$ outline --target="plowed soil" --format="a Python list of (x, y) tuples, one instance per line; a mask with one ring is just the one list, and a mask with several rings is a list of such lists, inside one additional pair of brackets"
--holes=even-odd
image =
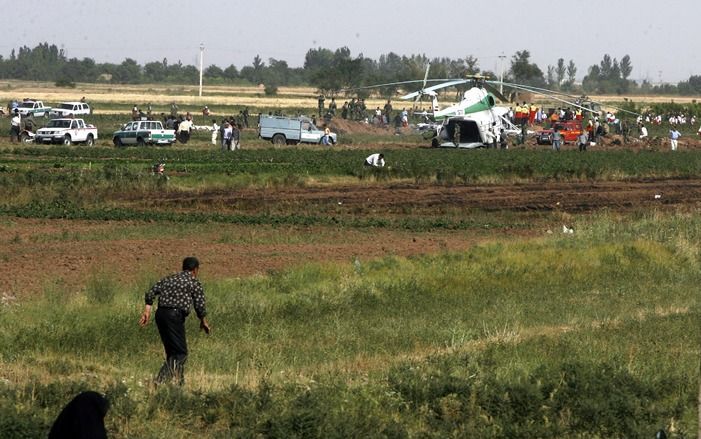
[(214, 191), (192, 195), (179, 193), (162, 195), (158, 198), (147, 200), (150, 206), (176, 208), (217, 206), (238, 211), (256, 212), (269, 211), (277, 206), (284, 206), (286, 210), (312, 209), (316, 212), (357, 214), (370, 212), (375, 215), (409, 214), (440, 212), (448, 208), (465, 210), (476, 209), (487, 211), (546, 211), (585, 212), (606, 208), (615, 210), (681, 204), (698, 204), (701, 200), (701, 179), (650, 179), (632, 181), (532, 183), (511, 185), (476, 185), (446, 186), (403, 184), (379, 186), (352, 186), (312, 188), (295, 188), (272, 190), (238, 190), (234, 192)]
[[(0, 294), (5, 300), (60, 287), (68, 293), (82, 291), (96, 273), (111, 273), (120, 283), (141, 288), (145, 273), (167, 273), (176, 270), (184, 255), (197, 255), (203, 263), (203, 279), (256, 275), (312, 262), (365, 260), (388, 255), (405, 256), (465, 249), (482, 241), (541, 235), (549, 228), (560, 228), (558, 213), (579, 214), (605, 209), (618, 211), (661, 209), (698, 206), (701, 201), (701, 179), (662, 179), (618, 182), (533, 183), (516, 185), (442, 186), (412, 184), (245, 190), (233, 192), (212, 191), (195, 195), (167, 194), (148, 201), (149, 207), (163, 209), (250, 212), (278, 211), (287, 213), (373, 217), (422, 217), (439, 216), (446, 212), (468, 218), (472, 213), (497, 218), (520, 218), (530, 224), (527, 228), (506, 226), (481, 230), (437, 230), (421, 232), (381, 229), (353, 229), (333, 227), (248, 226), (224, 224), (179, 225), (118, 222), (6, 219), (0, 223), (0, 258), (9, 272), (0, 278)], [(144, 204), (136, 200), (123, 200), (130, 204)]]

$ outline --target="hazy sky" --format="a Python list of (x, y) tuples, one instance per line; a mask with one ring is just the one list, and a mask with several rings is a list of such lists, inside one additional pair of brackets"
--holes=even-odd
[(0, 45), (0, 54), (7, 57), (12, 49), (25, 45), (32, 47), (44, 41), (63, 47), (68, 57), (90, 57), (99, 62), (120, 62), (129, 56), (141, 63), (163, 60), (198, 65), (199, 44), (205, 44), (205, 66), (215, 64), (223, 68), (233, 63), (238, 68), (250, 64), (257, 53), (267, 62), (268, 58), (286, 60), (290, 66), (302, 66), (307, 49), (314, 47), (335, 48), (349, 46), (353, 56), (360, 54), (376, 59), (381, 54), (392, 51), (401, 55), (424, 54), (430, 57), (478, 57), (480, 69), (498, 71), (499, 55), (503, 53), (509, 60), (516, 51), (526, 49), (545, 74), (548, 64), (555, 65), (558, 58), (573, 59), (581, 79), (590, 65), (599, 63), (605, 53), (619, 59), (630, 54), (633, 67), (631, 79), (676, 82), (701, 73), (700, 51), (701, 28), (698, 24), (701, 8), (700, 0), (519, 1), (493, 0), (394, 1), (340, 0), (311, 1), (307, 0), (210, 0), (197, 2), (181, 0), (63, 0), (59, 2), (21, 2), (0, 0), (4, 13), (0, 15), (0, 28), (5, 30)]

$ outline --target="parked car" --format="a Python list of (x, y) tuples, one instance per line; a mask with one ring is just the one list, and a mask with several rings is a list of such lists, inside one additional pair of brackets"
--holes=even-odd
[(58, 106), (53, 108), (48, 114), (52, 117), (60, 117), (64, 118), (72, 116), (87, 115), (91, 114), (90, 106), (86, 103), (82, 102), (63, 102), (58, 104)]
[(89, 146), (93, 146), (98, 137), (98, 132), (96, 127), (85, 123), (83, 119), (76, 119), (72, 118), (66, 119), (60, 119), (56, 118), (49, 121), (46, 127), (38, 129), (35, 136), (35, 143), (62, 143), (65, 145), (71, 145), (77, 143), (84, 143)]
[[(583, 130), (582, 129), (581, 121), (564, 121), (562, 122), (556, 122), (553, 128), (558, 128), (564, 142), (575, 142), (578, 136), (582, 134)], [(537, 144), (552, 144), (552, 139), (553, 129), (548, 129), (544, 130), (536, 131), (536, 140)]]
[(17, 108), (19, 114), (24, 117), (29, 115), (36, 116), (42, 116), (47, 117), (52, 109), (51, 107), (45, 107), (42, 101), (28, 100), (24, 100)]
[(113, 133), (113, 144), (116, 146), (134, 145), (143, 146), (147, 144), (170, 145), (176, 141), (175, 131), (171, 129), (165, 129), (160, 121), (144, 120), (127, 122), (121, 129)]
[[(274, 144), (282, 145), (286, 144), (293, 145), (300, 143), (307, 143), (318, 144), (322, 142), (322, 138), (325, 134), (324, 130), (319, 130), (308, 117), (301, 117), (291, 118), (279, 116), (261, 116), (258, 132), (259, 137), (270, 141)], [(329, 133), (330, 143), (335, 144), (337, 141), (337, 133)]]

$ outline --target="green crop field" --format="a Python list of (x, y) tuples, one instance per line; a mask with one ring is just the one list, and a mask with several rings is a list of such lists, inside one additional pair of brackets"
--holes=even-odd
[[(169, 147), (115, 148), (105, 133), (94, 148), (11, 144), (0, 137), (0, 258), (7, 273), (0, 278), (0, 438), (44, 438), (60, 409), (80, 390), (105, 392), (112, 405), (105, 419), (110, 437), (449, 438), (646, 438), (663, 427), (671, 438), (696, 438), (701, 354), (699, 287), (701, 281), (700, 150), (663, 151), (658, 148), (555, 153), (541, 149), (459, 151), (424, 148), (421, 135), (348, 133), (336, 147), (275, 147), (244, 131), (244, 150), (227, 153), (208, 143), (208, 133), (196, 133), (191, 144)], [(190, 352), (184, 387), (151, 384), (164, 356), (156, 328), (137, 326), (145, 291), (191, 252), (200, 257), (213, 334), (199, 333), (194, 316), (187, 323)], [(90, 120), (108, 134), (126, 120), (117, 114), (95, 114)], [(365, 156), (383, 150), (389, 166), (380, 170), (362, 166)], [(154, 163), (165, 163), (165, 175), (152, 173)]]

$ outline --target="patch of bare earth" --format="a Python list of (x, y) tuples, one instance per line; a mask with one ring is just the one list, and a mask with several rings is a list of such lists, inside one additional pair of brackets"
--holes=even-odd
[[(133, 283), (146, 273), (167, 273), (176, 270), (185, 255), (194, 255), (202, 259), (204, 279), (247, 276), (314, 262), (348, 262), (357, 257), (362, 260), (390, 255), (404, 256), (466, 249), (478, 242), (537, 233), (537, 225), (526, 229), (507, 226), (485, 229), (414, 231), (386, 227), (377, 229), (330, 225), (309, 227), (245, 225), (213, 223), (189, 226), (163, 223), (98, 222), (7, 218), (0, 222), (0, 259), (8, 269), (8, 275), (0, 277), (0, 293), (15, 296), (40, 292), (49, 284), (59, 282), (68, 290), (82, 290), (93, 273), (112, 272), (121, 282)], [(324, 216), (328, 218), (370, 218), (417, 219), (440, 216), (445, 212), (454, 219), (471, 219), (474, 212), (491, 216), (499, 223), (499, 215), (516, 216), (531, 224), (530, 212), (586, 213), (602, 209), (631, 210), (698, 206), (701, 201), (701, 179), (652, 179), (620, 182), (559, 182), (506, 185), (458, 185), (449, 187), (413, 184), (215, 191), (197, 194), (167, 193), (145, 202), (137, 199), (120, 201), (133, 207), (188, 211), (212, 211), (256, 214), (270, 212)]]

